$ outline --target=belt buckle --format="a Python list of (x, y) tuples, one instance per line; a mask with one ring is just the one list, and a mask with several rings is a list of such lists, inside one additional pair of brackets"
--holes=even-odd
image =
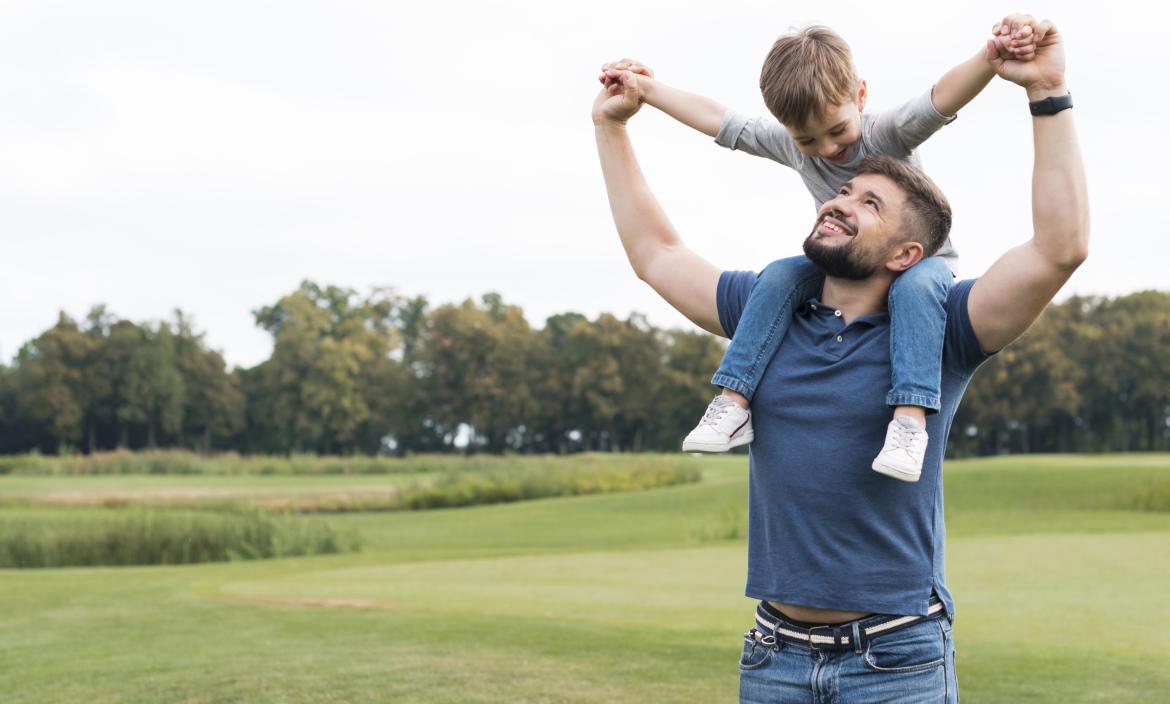
[(809, 639), (809, 646), (811, 650), (818, 651), (823, 650), (815, 642), (813, 637), (816, 630), (823, 630), (827, 631), (833, 643), (828, 644), (828, 648), (835, 648), (837, 644), (837, 638), (831, 635), (835, 626), (829, 625), (820, 625), (818, 626), (813, 626), (808, 629)]

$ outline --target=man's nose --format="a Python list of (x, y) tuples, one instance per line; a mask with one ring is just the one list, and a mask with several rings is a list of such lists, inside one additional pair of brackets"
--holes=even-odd
[(852, 220), (852, 211), (847, 196), (839, 195), (831, 201), (826, 202), (821, 212), (821, 217), (827, 216), (831, 216), (839, 220), (847, 222)]

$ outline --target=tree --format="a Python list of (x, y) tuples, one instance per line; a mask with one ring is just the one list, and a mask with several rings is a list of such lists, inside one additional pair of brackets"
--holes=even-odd
[(177, 333), (174, 340), (176, 364), (186, 390), (182, 412), (183, 422), (179, 432), (179, 445), (186, 445), (186, 438), (195, 438), (200, 451), (206, 453), (210, 451), (216, 438), (228, 438), (244, 428), (245, 401), (239, 378), (227, 372), (225, 362), (219, 352), (207, 349), (203, 334), (194, 331), (191, 319), (179, 310), (175, 310), (173, 325)]
[(297, 291), (254, 313), (258, 324), (274, 336), (274, 353), (263, 369), (255, 375), (249, 388), (259, 394), (250, 417), (255, 425), (267, 426), (266, 434), (276, 441), (281, 451), (349, 452), (357, 448), (359, 438), (371, 436), (371, 398), (364, 382), (369, 374), (384, 380), (390, 377), (390, 353), (395, 344), (395, 297), (380, 289), (365, 299), (355, 301), (356, 291), (329, 286), (324, 289), (306, 280)]
[(86, 399), (84, 391), (84, 371), (90, 363), (95, 346), (94, 341), (80, 331), (75, 321), (62, 312), (56, 325), (22, 347), (18, 354), (15, 386), (17, 403), (26, 417), (43, 428), (48, 435), (53, 438), (58, 451), (64, 451), (82, 438), (82, 422), (86, 413)]

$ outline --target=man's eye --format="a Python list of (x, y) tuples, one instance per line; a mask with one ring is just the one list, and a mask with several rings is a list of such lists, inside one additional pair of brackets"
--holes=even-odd
[(868, 205), (872, 206), (875, 210), (878, 209), (878, 205), (876, 201), (872, 199), (868, 199), (864, 202)]

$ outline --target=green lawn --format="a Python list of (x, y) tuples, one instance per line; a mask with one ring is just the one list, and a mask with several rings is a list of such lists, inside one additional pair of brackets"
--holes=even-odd
[[(330, 525), (362, 535), (363, 552), (336, 556), (189, 566), (109, 569), (0, 570), (0, 702), (202, 702), (734, 702), (740, 635), (750, 624), (753, 604), (743, 597), (746, 460), (740, 457), (703, 458), (704, 482), (665, 489), (453, 510), (328, 516)], [(1170, 510), (1147, 510), (1170, 485), (1170, 456), (1030, 457), (947, 463), (948, 566), (958, 608), (956, 636), (963, 700), (966, 704), (1020, 702), (1166, 702), (1170, 697)], [(111, 490), (236, 487), (261, 492), (333, 491), (382, 483), (380, 477), (182, 477), (103, 477)], [(21, 492), (84, 491), (87, 477), (0, 477), (0, 499)], [(0, 516), (34, 510), (68, 510), (7, 508)]]

